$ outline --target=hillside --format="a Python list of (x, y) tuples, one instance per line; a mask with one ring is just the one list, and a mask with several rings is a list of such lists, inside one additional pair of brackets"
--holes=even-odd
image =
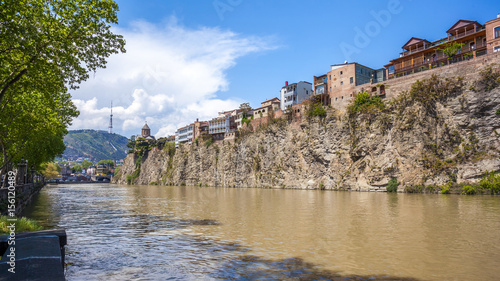
[(128, 149), (126, 146), (129, 140), (125, 137), (117, 134), (110, 134), (106, 131), (88, 130), (70, 130), (64, 139), (64, 141), (66, 148), (62, 158), (79, 158), (77, 157), (91, 158), (92, 161), (96, 161), (109, 159), (114, 160), (124, 159), (126, 157)]

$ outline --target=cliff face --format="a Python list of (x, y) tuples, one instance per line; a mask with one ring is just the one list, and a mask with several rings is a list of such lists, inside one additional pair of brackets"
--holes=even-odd
[[(149, 184), (153, 182), (168, 185), (200, 185), (232, 187), (263, 187), (313, 189), (383, 190), (393, 176), (401, 182), (400, 190), (418, 185), (440, 185), (450, 182), (475, 182), (484, 171), (500, 171), (500, 116), (495, 113), (500, 107), (500, 88), (485, 90), (475, 81), (462, 82), (458, 80), (443, 80), (428, 81), (420, 90), (434, 93), (430, 99), (420, 99), (418, 90), (403, 94), (391, 101), (385, 109), (368, 108), (355, 114), (328, 108), (326, 118), (304, 118), (303, 123), (292, 123), (282, 120), (272, 122), (266, 127), (240, 137), (235, 143), (226, 142), (213, 144), (207, 147), (205, 143), (181, 146), (173, 153), (167, 149), (147, 151), (141, 158), (136, 154), (129, 154), (119, 174), (114, 178), (114, 182), (124, 184), (135, 170), (138, 177), (131, 181), (136, 184)], [(437, 95), (433, 91), (447, 93)]]

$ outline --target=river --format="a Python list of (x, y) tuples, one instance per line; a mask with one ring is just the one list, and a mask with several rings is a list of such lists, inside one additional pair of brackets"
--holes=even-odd
[(275, 280), (291, 278), (325, 280), (364, 280), (370, 278), (387, 280), (498, 280), (500, 273), (500, 196), (473, 196), (344, 192), (309, 190), (290, 190), (195, 187), (129, 186), (106, 184), (69, 184), (44, 187), (24, 214), (49, 227), (65, 228), (68, 236), (66, 276), (68, 280), (167, 280), (260, 279)]

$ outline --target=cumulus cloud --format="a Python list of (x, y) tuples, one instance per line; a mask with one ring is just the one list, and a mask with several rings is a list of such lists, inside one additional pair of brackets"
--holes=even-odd
[(175, 132), (176, 128), (192, 122), (197, 118), (207, 120), (216, 116), (217, 112), (237, 108), (242, 100), (228, 99), (223, 100), (217, 97), (218, 92), (228, 90), (230, 84), (225, 74), (228, 69), (235, 65), (237, 59), (248, 54), (273, 49), (268, 39), (251, 36), (244, 37), (231, 31), (217, 28), (202, 27), (197, 29), (190, 29), (179, 25), (174, 18), (165, 24), (156, 25), (143, 21), (134, 22), (130, 28), (118, 28), (114, 31), (125, 36), (127, 53), (110, 57), (106, 68), (98, 71), (76, 91), (72, 93), (74, 102), (82, 114), (74, 121), (70, 129), (107, 129), (109, 122), (110, 104), (113, 100), (113, 123), (114, 131), (128, 136), (139, 133), (145, 120), (157, 137), (166, 136)]

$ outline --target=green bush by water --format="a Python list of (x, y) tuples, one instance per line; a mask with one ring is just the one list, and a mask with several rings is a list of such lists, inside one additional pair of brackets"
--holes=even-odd
[(397, 180), (397, 178), (392, 178), (388, 183), (386, 188), (387, 192), (397, 192), (398, 188), (400, 183)]
[[(15, 223), (16, 226), (15, 231), (16, 233), (23, 232), (32, 231), (43, 230), (43, 228), (39, 223), (34, 220), (29, 219), (25, 217), (21, 217), (23, 218), (17, 218), (17, 221), (13, 223)], [(9, 234), (10, 232), (9, 228), (6, 228), (14, 222), (12, 222), (7, 220), (10, 218), (6, 216), (0, 216), (0, 234)]]

